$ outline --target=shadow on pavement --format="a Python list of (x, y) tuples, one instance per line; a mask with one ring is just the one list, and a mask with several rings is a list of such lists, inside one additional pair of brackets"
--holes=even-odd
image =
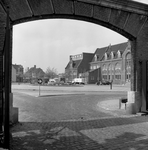
[(68, 150), (78, 150), (82, 149), (83, 150), (106, 150), (121, 149), (132, 150), (130, 149), (137, 150), (147, 148), (148, 144), (148, 117), (133, 117), (129, 118), (107, 118), (94, 120), (82, 121), (46, 122), (21, 122), (11, 128), (12, 136), (11, 146), (11, 150)]

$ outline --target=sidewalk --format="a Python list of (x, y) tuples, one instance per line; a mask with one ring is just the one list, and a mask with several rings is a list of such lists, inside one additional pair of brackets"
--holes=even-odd
[(137, 116), (146, 115), (146, 113), (141, 113), (133, 114), (129, 113), (129, 111), (127, 107), (128, 106), (124, 104), (126, 103), (121, 103), (121, 108), (119, 108), (119, 99), (114, 99), (116, 100), (107, 100), (99, 102), (97, 106), (98, 106), (98, 108), (105, 112), (113, 115), (114, 116), (118, 116), (122, 117), (122, 116), (126, 117)]
[(126, 117), (113, 116), (113, 117), (102, 118), (91, 120), (70, 121), (50, 122), (22, 122), (13, 127), (12, 130), (13, 142), (12, 140), (11, 150), (147, 150), (148, 144), (148, 117), (140, 117), (136, 116)]
[(47, 122), (22, 122), (18, 124), (12, 128), (12, 132), (13, 140), (11, 144), (11, 150), (147, 150), (148, 144), (148, 117), (146, 116), (130, 115), (125, 113), (124, 104), (119, 110), (119, 100), (118, 99), (114, 100), (109, 100), (103, 101), (98, 103), (98, 109), (112, 115), (108, 117), (85, 120), (81, 119), (81, 120), (70, 121), (70, 120), (65, 121)]

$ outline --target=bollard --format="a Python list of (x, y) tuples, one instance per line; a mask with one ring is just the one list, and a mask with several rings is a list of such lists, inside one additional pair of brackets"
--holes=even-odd
[(119, 109), (121, 109), (121, 104), (124, 103), (125, 105), (125, 111), (126, 109), (127, 98), (120, 98), (119, 101)]
[(121, 99), (119, 99), (119, 109), (121, 109)]
[(112, 89), (112, 82), (110, 82), (110, 89)]

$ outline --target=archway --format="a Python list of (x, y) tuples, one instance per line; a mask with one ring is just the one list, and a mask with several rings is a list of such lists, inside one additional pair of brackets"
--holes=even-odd
[[(19, 0), (21, 1), (12, 0), (10, 1), (4, 0), (0, 2), (0, 11), (1, 15), (0, 22), (0, 35), (1, 39), (0, 44), (0, 96), (1, 108), (0, 121), (1, 119), (0, 127), (4, 123), (8, 129), (9, 121), (9, 95), (11, 92), (11, 78), (10, 74), (11, 70), (10, 68), (12, 61), (12, 51), (11, 47), (12, 42), (12, 26), (16, 24), (33, 20), (55, 18), (67, 18), (81, 20), (90, 22), (98, 24), (113, 30), (126, 37), (131, 41), (132, 50), (131, 51), (131, 90), (132, 92), (129, 97), (131, 102), (138, 104), (139, 109), (143, 108), (142, 109), (146, 111), (147, 107), (146, 106), (148, 102), (147, 97), (147, 84), (145, 83), (146, 77), (146, 71), (148, 51), (147, 52), (148, 47), (147, 43), (148, 39), (148, 6), (143, 4), (128, 0), (127, 1), (115, 0), (117, 1), (109, 0), (111, 1), (105, 0), (104, 1), (98, 0), (92, 0), (94, 1), (86, 0)], [(7, 7), (9, 7), (10, 16), (8, 16), (10, 21), (10, 28), (7, 25), (7, 31), (5, 28), (8, 22), (6, 24), (7, 11)], [(8, 135), (10, 131), (5, 129), (5, 141), (9, 140)], [(5, 101), (5, 105), (4, 111), (7, 108), (5, 115), (3, 115), (3, 105)], [(8, 53), (4, 56), (4, 50), (8, 49)], [(135, 97), (135, 93), (138, 94), (138, 98)], [(5, 83), (3, 83), (3, 78), (5, 78)], [(10, 30), (11, 28), (11, 32), (6, 32)], [(6, 41), (9, 43), (4, 43)], [(142, 70), (142, 75), (140, 70)], [(5, 98), (3, 97), (5, 93)], [(9, 42), (9, 38), (11, 39)]]

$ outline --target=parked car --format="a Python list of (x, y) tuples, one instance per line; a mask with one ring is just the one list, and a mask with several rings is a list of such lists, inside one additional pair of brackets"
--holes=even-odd
[(50, 81), (49, 80), (48, 85), (55, 85), (56, 82), (54, 81)]
[(100, 85), (110, 85), (111, 83), (112, 82), (105, 80), (101, 80), (103, 81), (99, 81), (95, 84)]
[(72, 85), (72, 81), (68, 81), (64, 84), (67, 85)]
[(97, 81), (96, 84), (97, 85), (101, 85), (101, 81)]
[(72, 84), (83, 84), (84, 86), (85, 82), (84, 84), (84, 79), (82, 78), (75, 78), (74, 80), (73, 78)]

